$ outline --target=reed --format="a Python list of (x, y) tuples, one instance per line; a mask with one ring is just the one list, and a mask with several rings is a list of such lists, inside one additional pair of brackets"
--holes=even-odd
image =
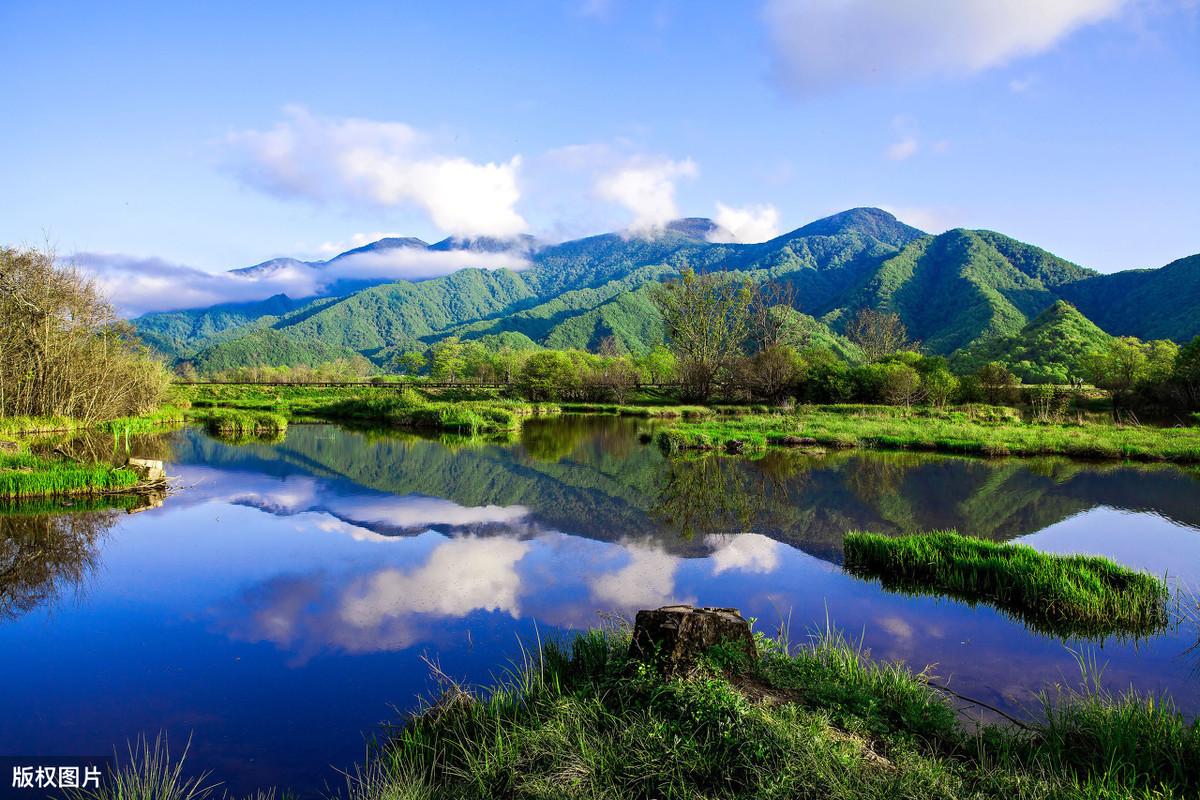
[(1145, 635), (1166, 627), (1170, 592), (1165, 582), (1155, 576), (1123, 567), (1107, 559), (1093, 556), (1046, 554), (1024, 545), (986, 541), (946, 531), (893, 537), (861, 532), (849, 532), (844, 539), (845, 569), (856, 576), (878, 580), (886, 589), (910, 593), (946, 595), (972, 603), (984, 602), (1017, 617), (1036, 629), (1062, 636), (1116, 634)]

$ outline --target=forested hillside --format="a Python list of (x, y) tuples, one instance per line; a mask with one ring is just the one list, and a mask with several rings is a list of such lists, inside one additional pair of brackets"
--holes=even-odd
[[(326, 289), (332, 296), (296, 299), (280, 295), (262, 301), (146, 315), (133, 322), (145, 340), (165, 355), (208, 372), (239, 366), (309, 364), (361, 354), (387, 369), (405, 352), (420, 351), (449, 336), (495, 345), (595, 350), (603, 343), (639, 355), (663, 342), (663, 322), (650, 296), (650, 287), (689, 266), (699, 272), (724, 271), (734, 280), (773, 281), (786, 287), (795, 309), (813, 319), (809, 325), (821, 341), (836, 342), (851, 318), (864, 307), (896, 313), (923, 351), (974, 361), (989, 355), (1027, 376), (1071, 376), (1079, 366), (1073, 343), (1095, 344), (1104, 335), (1130, 335), (1186, 341), (1200, 333), (1200, 255), (1161, 268), (1100, 275), (1033, 246), (994, 232), (957, 229), (931, 237), (879, 209), (859, 208), (837, 214), (757, 245), (710, 242), (717, 226), (707, 219), (679, 219), (651, 238), (611, 233), (547, 246), (526, 237), (514, 242), (445, 240), (429, 246), (418, 239), (386, 239), (307, 267), (321, 269), (358, 254), (384, 255), (396, 248), (499, 253), (516, 246), (530, 262), (524, 270), (470, 268), (423, 281), (332, 281)], [(243, 271), (262, 272), (292, 261), (278, 258)], [(1030, 364), (1048, 358), (1036, 371)]]

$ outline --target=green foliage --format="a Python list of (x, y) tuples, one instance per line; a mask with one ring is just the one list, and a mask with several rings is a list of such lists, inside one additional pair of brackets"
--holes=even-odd
[(628, 660), (628, 633), (591, 631), (566, 644), (551, 642), (526, 657), (496, 686), (482, 693), (451, 684), (429, 707), (382, 744), (350, 780), (351, 800), (398, 798), (663, 798), (946, 798), (1018, 797), (1033, 800), (1074, 797), (1184, 797), (1200, 786), (1200, 729), (1175, 710), (1132, 694), (1114, 698), (1089, 689), (1055, 695), (1047, 722), (1033, 721), (1031, 734), (987, 723), (967, 731), (950, 702), (921, 675), (897, 665), (874, 663), (866, 652), (831, 631), (794, 650), (760, 637), (760, 656), (745, 675), (725, 674), (714, 657), (690, 676), (664, 679), (652, 667)]
[(974, 406), (953, 410), (850, 406), (803, 408), (792, 414), (750, 415), (734, 419), (677, 423), (658, 432), (656, 440), (667, 452), (724, 448), (734, 441), (754, 450), (773, 445), (791, 445), (920, 450), (993, 456), (1012, 455), (1029, 456), (1055, 454), (1077, 457), (1200, 463), (1200, 436), (1190, 428), (1173, 429), (1100, 423), (1022, 423), (1010, 409), (997, 422), (992, 414), (980, 415)]
[(34, 455), (24, 450), (0, 453), (0, 498), (9, 499), (98, 494), (128, 489), (138, 484), (138, 476), (132, 471), (99, 464), (86, 464)]
[(996, 364), (1009, 370), (1026, 383), (1068, 384), (1091, 378), (1091, 358), (1108, 348), (1113, 338), (1099, 328), (1068, 303), (1059, 301), (1031, 321), (1016, 334), (980, 342), (955, 355), (954, 364), (959, 371), (975, 371), (990, 364)]
[(1023, 620), (1032, 628), (1059, 636), (1120, 634), (1147, 635), (1166, 627), (1169, 591), (1163, 579), (1125, 568), (1101, 557), (1048, 555), (1025, 545), (999, 543), (961, 536), (953, 532), (937, 532), (894, 537), (851, 531), (844, 538), (845, 569), (856, 576), (877, 579), (889, 590), (917, 593), (947, 595), (973, 603), (985, 602)]

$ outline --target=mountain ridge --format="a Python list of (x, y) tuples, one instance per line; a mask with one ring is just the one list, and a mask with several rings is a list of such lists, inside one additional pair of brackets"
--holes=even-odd
[[(796, 309), (840, 333), (856, 310), (867, 307), (896, 312), (926, 351), (947, 355), (1018, 335), (1033, 320), (1060, 301), (1067, 301), (1106, 334), (1187, 340), (1200, 333), (1200, 255), (1184, 258), (1158, 269), (1101, 274), (996, 231), (957, 228), (934, 236), (907, 225), (885, 210), (862, 207), (839, 212), (757, 244), (714, 241), (721, 229), (707, 218), (686, 218), (669, 223), (652, 236), (608, 233), (550, 244), (527, 236), (514, 239), (445, 239), (431, 245), (413, 237), (387, 237), (317, 263), (279, 257), (241, 270), (281, 269), (294, 264), (318, 270), (361, 254), (408, 248), (437, 252), (522, 253), (529, 265), (522, 269), (468, 267), (427, 279), (334, 282), (334, 294), (295, 299), (282, 294), (260, 301), (144, 315), (132, 322), (147, 342), (176, 360), (193, 360), (209, 369), (256, 357), (264, 364), (307, 363), (334, 353), (365, 355), (383, 366), (400, 351), (423, 348), (445, 336), (525, 341), (552, 347), (594, 348), (597, 330), (610, 331), (623, 349), (641, 353), (661, 342), (661, 320), (648, 295), (649, 286), (690, 267), (700, 271), (721, 270), (752, 281), (774, 280), (793, 287)], [(250, 347), (268, 328), (291, 341), (266, 353)]]

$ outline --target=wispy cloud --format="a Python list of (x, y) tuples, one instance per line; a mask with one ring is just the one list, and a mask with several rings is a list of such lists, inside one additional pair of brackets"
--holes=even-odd
[(677, 181), (684, 178), (694, 178), (700, 173), (697, 164), (689, 158), (680, 160), (662, 159), (636, 159), (599, 178), (596, 184), (596, 192), (601, 198), (620, 204), (634, 216), (629, 230), (639, 233), (651, 233), (673, 219), (680, 216), (675, 197)]
[(528, 224), (515, 208), (520, 196), (517, 178), (522, 159), (518, 154), (503, 162), (476, 163), (463, 157), (436, 152), (428, 136), (407, 124), (355, 118), (327, 118), (314, 115), (300, 105), (286, 107), (283, 119), (267, 130), (245, 130), (232, 133), (225, 140), (229, 169), (241, 182), (277, 196), (304, 198), (312, 201), (366, 204), (387, 207), (409, 204), (424, 210), (437, 228), (456, 236), (511, 236), (526, 231)]
[(390, 248), (336, 259), (327, 263), (311, 263), (281, 259), (252, 272), (211, 273), (159, 259), (106, 253), (78, 253), (72, 258), (80, 268), (94, 275), (100, 286), (124, 315), (133, 316), (149, 312), (203, 307), (216, 304), (255, 301), (281, 294), (297, 299), (316, 295), (338, 280), (420, 280), (451, 273), (463, 268), (508, 269), (521, 270), (529, 265), (525, 252), (518, 250), (490, 253), (465, 250), (429, 251), (422, 248)]
[(916, 0), (882, 3), (871, 0), (766, 0), (765, 17), (775, 49), (775, 72), (784, 85), (802, 95), (853, 85), (907, 79), (931, 75), (964, 76), (1048, 50), (1078, 28), (1115, 16), (1127, 0)]
[(780, 215), (776, 207), (769, 204), (734, 207), (717, 202), (715, 220), (718, 228), (708, 235), (709, 241), (751, 243), (767, 241), (778, 235)]
[(885, 153), (886, 157), (890, 160), (897, 161), (907, 160), (916, 154), (920, 150), (920, 145), (916, 137), (912, 135), (905, 135), (898, 140), (892, 143), (886, 148)]

